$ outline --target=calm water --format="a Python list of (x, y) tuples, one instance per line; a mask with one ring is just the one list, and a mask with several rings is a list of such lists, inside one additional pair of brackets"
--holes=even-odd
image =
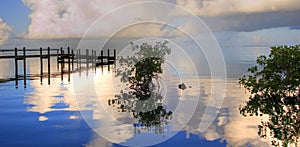
[[(238, 107), (246, 101), (248, 94), (238, 83), (238, 78), (245, 73), (246, 69), (254, 64), (257, 56), (263, 54), (267, 54), (269, 50), (265, 47), (221, 47), (226, 63), (227, 71), (225, 98), (216, 118), (210, 126), (203, 132), (199, 127), (205, 108), (209, 107), (208, 103), (212, 82), (223, 82), (223, 79), (210, 77), (205, 70), (206, 64), (202, 66), (203, 71), (198, 70), (199, 76), (186, 76), (179, 79), (176, 72), (166, 66), (162, 76), (164, 97), (162, 101), (163, 106), (166, 110), (174, 112), (172, 118), (163, 122), (158, 126), (141, 126), (131, 112), (121, 112), (117, 105), (109, 105), (109, 101), (118, 93), (118, 83), (114, 77), (114, 66), (101, 68), (80, 71), (70, 75), (70, 81), (68, 81), (68, 74), (64, 74), (62, 79), (61, 75), (51, 75), (50, 85), (46, 84), (48, 80), (45, 76), (42, 83), (39, 77), (33, 76), (40, 73), (39, 59), (28, 59), (27, 64), (27, 73), (32, 77), (26, 81), (27, 88), (24, 88), (23, 81), (19, 81), (17, 89), (14, 81), (0, 83), (0, 146), (112, 146), (149, 144), (161, 140), (167, 140), (153, 146), (269, 146), (270, 139), (260, 139), (257, 134), (257, 126), (260, 122), (261, 117), (244, 117), (239, 114)], [(24, 44), (33, 48), (37, 48), (41, 45), (59, 48), (65, 44), (76, 47), (78, 40), (33, 40), (14, 40), (16, 41), (1, 48), (9, 48), (18, 47)], [(14, 74), (14, 60), (0, 60), (0, 79), (12, 78)], [(192, 115), (191, 119), (187, 119), (188, 110), (175, 113), (177, 106), (184, 102), (187, 106), (196, 104), (196, 111)], [(56, 64), (56, 58), (51, 58), (51, 72), (55, 73), (60, 70)], [(182, 80), (190, 87), (183, 91), (176, 87)], [(180, 65), (176, 67), (190, 73), (190, 67), (185, 64)], [(182, 121), (187, 121), (186, 125), (182, 126), (178, 125)], [(200, 96), (199, 100), (195, 101), (196, 96)], [(24, 69), (20, 68), (19, 73)], [(199, 85), (194, 81), (199, 81)]]

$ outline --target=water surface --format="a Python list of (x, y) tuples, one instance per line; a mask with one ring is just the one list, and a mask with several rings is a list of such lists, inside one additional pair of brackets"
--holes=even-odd
[[(85, 70), (70, 75), (70, 81), (68, 81), (68, 74), (63, 74), (63, 81), (60, 74), (51, 76), (50, 85), (46, 84), (48, 80), (45, 76), (42, 83), (39, 76), (34, 76), (40, 74), (39, 59), (31, 59), (27, 60), (27, 70), (28, 76), (32, 76), (26, 82), (27, 87), (24, 89), (24, 82), (20, 80), (16, 89), (15, 81), (0, 83), (0, 146), (117, 146), (129, 144), (133, 142), (143, 142), (145, 143), (171, 136), (171, 138), (166, 141), (154, 146), (268, 146), (270, 141), (266, 139), (260, 139), (257, 134), (258, 129), (256, 125), (260, 124), (261, 117), (244, 117), (239, 114), (238, 107), (245, 102), (249, 95), (238, 83), (238, 78), (245, 73), (246, 69), (254, 64), (257, 56), (263, 54), (267, 54), (269, 50), (264, 47), (223, 47), (222, 50), (225, 59), (227, 70), (225, 98), (216, 119), (205, 132), (201, 132), (199, 128), (203, 113), (208, 104), (212, 82), (224, 81), (216, 77), (209, 77), (209, 72), (201, 71), (198, 77), (184, 77), (180, 80), (174, 72), (166, 70), (166, 72), (162, 77), (165, 83), (166, 97), (163, 102), (163, 107), (170, 111), (174, 111), (178, 103), (183, 102), (187, 104), (191, 104), (197, 103), (197, 107), (196, 111), (183, 129), (175, 123), (166, 124), (162, 126), (163, 131), (157, 131), (155, 127), (136, 127), (138, 121), (133, 117), (131, 112), (122, 112), (115, 106), (108, 105), (108, 100), (114, 98), (116, 89), (114, 81), (113, 66), (111, 66), (109, 71), (107, 66), (100, 68)], [(34, 48), (42, 44), (45, 46), (54, 46), (58, 48), (66, 43), (76, 46), (79, 40), (69, 40), (65, 41), (55, 40), (36, 40), (25, 42)], [(10, 78), (14, 76), (14, 60), (0, 60), (0, 79)], [(56, 58), (51, 58), (51, 73), (57, 73), (61, 70), (57, 67)], [(181, 112), (171, 119), (174, 122), (179, 122), (186, 119), (185, 112)], [(183, 91), (177, 88), (177, 84), (183, 81), (192, 87)], [(93, 126), (97, 126), (102, 132), (106, 132), (107, 136), (99, 136), (95, 130), (93, 130)], [(112, 122), (105, 118), (107, 114), (122, 124)], [(190, 68), (185, 65), (178, 66), (186, 71)], [(192, 97), (200, 95), (199, 101), (195, 101)], [(99, 110), (99, 104), (104, 108), (105, 112)], [(109, 141), (105, 138), (111, 135), (113, 139)], [(200, 87), (195, 86), (195, 81), (199, 81)], [(2, 48), (12, 48), (8, 44)], [(19, 73), (23, 72), (23, 68), (19, 68)], [(86, 99), (77, 98), (84, 95)], [(90, 92), (92, 88), (97, 94)], [(18, 66), (22, 67), (21, 61)], [(48, 70), (44, 68), (45, 73)]]

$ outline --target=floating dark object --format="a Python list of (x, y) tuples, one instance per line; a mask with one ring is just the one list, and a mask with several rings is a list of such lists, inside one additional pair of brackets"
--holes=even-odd
[(182, 83), (178, 85), (178, 88), (184, 90), (186, 89), (186, 85), (183, 83)]

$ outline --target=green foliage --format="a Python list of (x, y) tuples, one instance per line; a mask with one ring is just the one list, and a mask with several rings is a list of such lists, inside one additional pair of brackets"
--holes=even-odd
[[(149, 127), (153, 125), (158, 126), (164, 121), (169, 118), (172, 113), (171, 111), (167, 112), (167, 111), (162, 105), (162, 100), (163, 98), (158, 90), (159, 84), (158, 80), (160, 76), (163, 72), (163, 65), (165, 60), (165, 56), (171, 54), (171, 49), (167, 46), (168, 42), (166, 41), (162, 43), (157, 41), (153, 46), (147, 43), (144, 43), (139, 46), (131, 43), (132, 51), (134, 55), (130, 57), (120, 57), (118, 61), (119, 61), (120, 67), (116, 71), (116, 76), (121, 78), (121, 82), (128, 84), (127, 90), (122, 90), (120, 95), (116, 95), (116, 99), (109, 101), (109, 105), (113, 104), (118, 103), (121, 110), (121, 112), (133, 112), (133, 116), (141, 123)], [(155, 85), (153, 81), (156, 80), (158, 84)]]
[(131, 41), (131, 47), (134, 54), (133, 56), (124, 58), (125, 57), (121, 57), (118, 59), (120, 66), (116, 72), (116, 76), (122, 77), (121, 78), (121, 82), (127, 82), (129, 81), (130, 83), (137, 82), (143, 82), (148, 81), (149, 83), (153, 77), (157, 77), (159, 76), (157, 75), (162, 73), (162, 66), (164, 62), (165, 58), (165, 56), (170, 54), (171, 53), (171, 49), (167, 46), (168, 42), (169, 41), (165, 41), (162, 43), (163, 42), (158, 42), (153, 46), (147, 43), (143, 43), (139, 46), (140, 45), (134, 45)]
[(257, 65), (248, 69), (248, 74), (239, 79), (239, 83), (243, 85), (251, 94), (245, 107), (240, 107), (240, 113), (245, 116), (250, 115), (261, 115), (265, 114), (269, 116), (269, 121), (264, 122), (260, 125), (258, 134), (262, 137), (266, 137), (266, 129), (270, 129), (270, 134), (274, 139), (272, 142), (273, 145), (278, 145), (278, 140), (282, 142), (283, 146), (293, 143), (297, 144), (300, 134), (300, 99), (297, 95), (297, 91), (300, 87), (300, 51), (299, 44), (295, 46), (285, 46), (271, 47), (271, 52), (268, 57), (266, 56), (259, 56), (257, 59)]
[(161, 67), (163, 62), (165, 62), (160, 58), (153, 57), (149, 58), (145, 58), (143, 59), (139, 62), (135, 64), (135, 68), (136, 70), (134, 78), (134, 80), (139, 81), (149, 80), (153, 77), (158, 75), (158, 74), (162, 73), (162, 67)]

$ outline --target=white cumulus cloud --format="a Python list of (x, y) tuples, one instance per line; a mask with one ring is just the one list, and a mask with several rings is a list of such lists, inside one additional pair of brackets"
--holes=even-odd
[(69, 0), (59, 0), (55, 1), (51, 0), (22, 0), (24, 4), (30, 8), (33, 12), (28, 16), (31, 20), (27, 37), (30, 38), (65, 38), (80, 37), (93, 22), (108, 11), (113, 9), (123, 4), (121, 0), (110, 1), (104, 0), (92, 0), (88, 1), (84, 0), (75, 0), (77, 1)]
[[(28, 34), (24, 37), (31, 38), (73, 38), (81, 37), (98, 19), (102, 17), (110, 11), (121, 6), (125, 6), (127, 4), (135, 4), (136, 2), (140, 3), (143, 1), (133, 0), (126, 1), (122, 0), (92, 0), (88, 1), (84, 0), (55, 0), (57, 1), (49, 0), (22, 0), (24, 4), (32, 10), (32, 12), (29, 16), (31, 23), (29, 27)], [(130, 9), (121, 9), (125, 12), (115, 11), (111, 13), (113, 17), (106, 18), (97, 23), (97, 25), (91, 35), (89, 31), (89, 37), (104, 36), (116, 31), (116, 26), (127, 24), (131, 22), (142, 21), (145, 19), (155, 20), (156, 17), (163, 17), (159, 20), (167, 20), (171, 18), (167, 13), (169, 12), (158, 8), (161, 3), (158, 3), (149, 9), (149, 5), (138, 4)], [(136, 25), (124, 29), (119, 35), (123, 37), (135, 37), (158, 36), (169, 35), (167, 30), (162, 30), (163, 24), (155, 24), (152, 23), (148, 24)], [(143, 16), (140, 18), (137, 16)]]
[(191, 11), (197, 15), (204, 16), (215, 16), (232, 14), (239, 13), (247, 13), (245, 14), (254, 13), (264, 12), (281, 11), (287, 11), (300, 10), (299, 0), (177, 0), (176, 3), (178, 6), (183, 7)]
[[(209, 0), (178, 0), (174, 1), (169, 0), (165, 1), (180, 6), (176, 8), (170, 5), (168, 10), (162, 9), (167, 7), (161, 7), (162, 3), (158, 3), (148, 8), (150, 5), (138, 5), (131, 10), (125, 9), (121, 12), (116, 12), (113, 18), (105, 19), (94, 32), (93, 36), (103, 36), (119, 30), (115, 29), (120, 25), (127, 24), (130, 22), (140, 22), (149, 20), (154, 21), (159, 20), (164, 23), (174, 20), (185, 17), (189, 18), (192, 14), (184, 12), (181, 8), (186, 8), (202, 18), (209, 27), (214, 31), (252, 31), (269, 28), (299, 26), (300, 22), (299, 18), (300, 6), (297, 2), (299, 0)], [(104, 16), (108, 12), (120, 6), (137, 2), (141, 3), (144, 1), (134, 0), (130, 0), (126, 1), (122, 0), (75, 0), (77, 1), (69, 0), (22, 0), (24, 4), (30, 8), (32, 12), (29, 16), (31, 23), (28, 30), (27, 38), (80, 38), (97, 19)], [(130, 27), (123, 26), (125, 30), (119, 35), (124, 37), (157, 36), (169, 36), (182, 34), (179, 32), (173, 32), (170, 30), (165, 30), (164, 24), (146, 24), (144, 25), (137, 25)], [(198, 26), (192, 26), (188, 20), (181, 20), (175, 23), (175, 29), (187, 29), (191, 32), (197, 32), (192, 29), (197, 30)]]
[(3, 21), (1, 17), (0, 20), (0, 45), (4, 44), (9, 38), (10, 37), (13, 30), (12, 27), (11, 27), (5, 23)]

